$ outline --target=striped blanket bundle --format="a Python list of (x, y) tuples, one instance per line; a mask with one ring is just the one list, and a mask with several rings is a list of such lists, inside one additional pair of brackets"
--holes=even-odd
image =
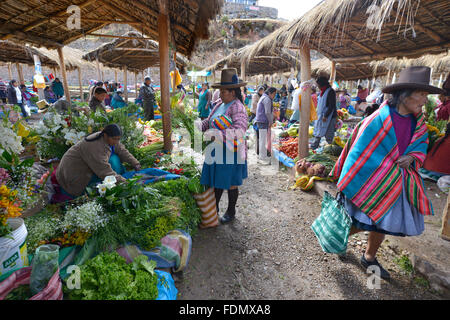
[(418, 172), (425, 159), (428, 145), (428, 135), (423, 113), (416, 115), (417, 123), (410, 143), (405, 151), (405, 155), (411, 155), (414, 159), (412, 165), (405, 169), (400, 168), (396, 161), (400, 156), (398, 149), (396, 136), (388, 104), (384, 105), (370, 116), (358, 123), (343, 150), (330, 175), (333, 179), (338, 180), (337, 186), (340, 191), (377, 224), (393, 206), (402, 194), (402, 187), (404, 182), (407, 192), (408, 201), (423, 215), (433, 215), (433, 209), (430, 201), (426, 195), (424, 184)]

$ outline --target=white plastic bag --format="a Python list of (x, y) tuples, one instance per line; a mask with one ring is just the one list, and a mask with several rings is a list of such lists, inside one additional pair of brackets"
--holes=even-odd
[(449, 193), (450, 185), (450, 175), (445, 175), (447, 176), (443, 176), (437, 180), (437, 185), (441, 191), (445, 193)]

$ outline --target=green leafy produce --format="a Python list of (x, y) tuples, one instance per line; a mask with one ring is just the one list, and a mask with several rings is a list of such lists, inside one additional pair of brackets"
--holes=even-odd
[(27, 300), (31, 298), (33, 296), (31, 292), (30, 287), (29, 285), (22, 285), (12, 290), (5, 298), (5, 300)]
[(190, 234), (191, 236), (194, 235), (198, 228), (198, 226), (201, 221), (201, 212), (198, 207), (196, 202), (188, 188), (189, 180), (185, 178), (180, 178), (180, 179), (157, 182), (151, 186), (157, 190), (163, 196), (174, 197), (178, 197), (182, 201), (182, 205), (181, 214), (176, 223), (176, 227), (180, 229), (184, 230)]
[(327, 154), (329, 154), (335, 156), (339, 156), (341, 153), (343, 149), (342, 147), (332, 144), (324, 147), (323, 152)]
[(143, 255), (136, 257), (132, 263), (127, 264), (125, 259), (116, 252), (110, 253), (101, 253), (81, 266), (81, 289), (70, 290), (66, 287), (63, 288), (70, 300), (154, 300), (158, 297), (157, 280), (157, 276), (153, 269), (156, 267), (156, 262), (147, 260), (149, 259)]

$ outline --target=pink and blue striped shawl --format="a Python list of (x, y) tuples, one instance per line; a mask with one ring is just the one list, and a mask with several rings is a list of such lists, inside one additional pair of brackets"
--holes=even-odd
[[(224, 114), (232, 120), (232, 124), (231, 127), (223, 130), (220, 130), (222, 134), (223, 141), (227, 142), (227, 136), (231, 142), (234, 139), (238, 140), (243, 139), (244, 143), (239, 145), (238, 152), (242, 159), (247, 160), (247, 146), (245, 138), (245, 134), (248, 127), (248, 117), (246, 109), (240, 100), (236, 99), (228, 108)], [(214, 102), (215, 104), (208, 118), (202, 121), (202, 131), (204, 132), (210, 128), (210, 119), (217, 109), (222, 103), (221, 99)]]
[[(343, 150), (330, 175), (338, 181), (337, 186), (359, 209), (365, 213), (376, 223), (380, 222), (393, 206), (402, 194), (403, 181), (405, 183), (408, 201), (423, 215), (433, 215), (432, 205), (425, 192), (424, 184), (418, 172), (425, 159), (428, 143), (428, 135), (423, 113), (416, 115), (417, 124), (410, 143), (404, 154), (414, 157), (412, 165), (406, 169), (402, 169), (395, 162), (400, 156), (393, 124), (388, 105), (385, 103), (382, 107), (357, 125)], [(402, 170), (405, 178), (402, 180)]]

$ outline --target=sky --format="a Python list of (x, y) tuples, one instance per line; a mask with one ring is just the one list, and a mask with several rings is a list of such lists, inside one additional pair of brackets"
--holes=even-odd
[(298, 18), (318, 4), (322, 0), (260, 0), (259, 3), (260, 6), (264, 6), (276, 8), (278, 9), (278, 17), (283, 18), (288, 20), (292, 20)]

